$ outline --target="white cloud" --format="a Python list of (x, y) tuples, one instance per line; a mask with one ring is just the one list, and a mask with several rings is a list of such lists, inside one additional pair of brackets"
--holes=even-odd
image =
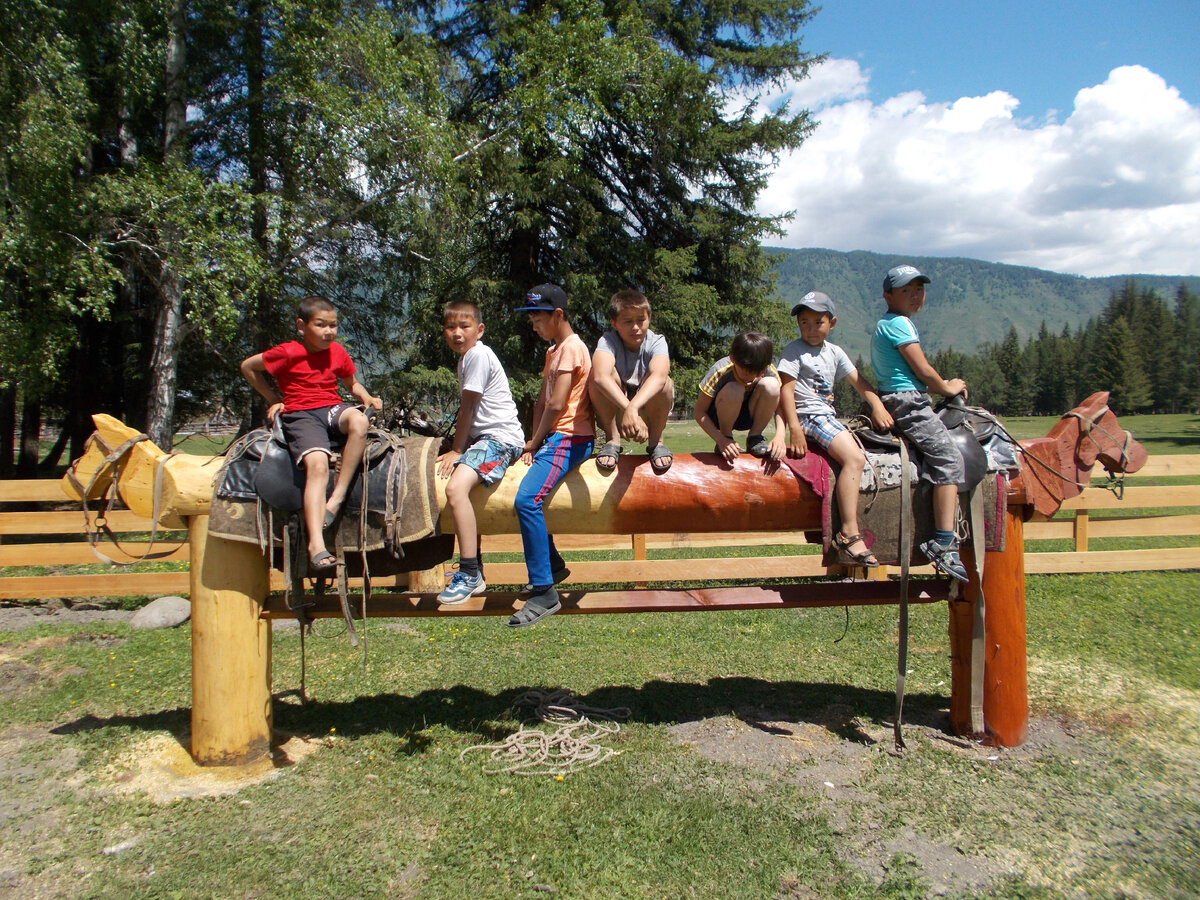
[(946, 104), (929, 104), (919, 92), (901, 94), (876, 104), (867, 99), (868, 78), (853, 60), (831, 60), (812, 71), (812, 77), (763, 100), (812, 109), (820, 125), (797, 152), (782, 157), (758, 208), (764, 214), (796, 212), (783, 245), (933, 255), (960, 255), (1087, 275), (1137, 273), (1200, 274), (1200, 110), (1191, 106), (1159, 76), (1140, 65), (1115, 68), (1104, 83), (1080, 90), (1066, 120), (1034, 123), (1015, 117), (1020, 101), (1003, 90)]

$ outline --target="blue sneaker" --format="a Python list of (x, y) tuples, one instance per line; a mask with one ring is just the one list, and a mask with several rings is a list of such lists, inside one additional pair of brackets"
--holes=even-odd
[(439, 603), (446, 605), (454, 605), (463, 603), (472, 596), (482, 593), (486, 588), (486, 584), (481, 574), (474, 576), (459, 571), (454, 573), (448, 585), (438, 596)]
[(967, 582), (969, 579), (967, 571), (961, 560), (956, 545), (944, 546), (935, 539), (930, 539), (921, 543), (919, 549), (927, 557), (937, 570), (961, 582)]

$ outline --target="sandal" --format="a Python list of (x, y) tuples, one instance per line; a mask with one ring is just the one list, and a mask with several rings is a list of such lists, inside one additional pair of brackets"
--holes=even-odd
[(340, 511), (336, 512), (326, 509), (324, 514), (323, 529), (327, 530), (334, 524)]
[(336, 568), (339, 564), (335, 555), (327, 550), (326, 550), (309, 559), (309, 569), (315, 571), (325, 571)]
[(667, 472), (670, 469), (673, 462), (673, 455), (671, 450), (663, 443), (659, 443), (648, 449), (648, 453), (651, 465), (654, 471), (659, 474)]
[[(546, 591), (527, 600), (523, 606), (513, 614), (506, 623), (508, 627), (525, 627), (535, 624), (542, 619), (562, 609), (562, 603), (556, 590), (552, 587)], [(538, 602), (534, 603), (535, 597)]]
[(847, 536), (839, 532), (834, 536), (834, 542), (839, 551), (855, 563), (866, 568), (875, 568), (881, 564), (869, 548), (857, 553), (852, 553), (849, 548), (854, 544), (863, 540), (861, 533)]
[[(603, 445), (595, 456), (596, 464), (597, 468), (606, 471), (613, 471), (617, 467), (622, 450), (621, 443), (614, 441), (609, 441)], [(612, 459), (610, 463), (601, 462), (605, 459)]]

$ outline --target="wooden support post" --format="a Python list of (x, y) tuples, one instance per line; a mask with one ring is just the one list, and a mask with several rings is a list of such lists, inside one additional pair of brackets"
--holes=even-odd
[[(1023, 524), (1018, 512), (1009, 507), (1005, 514), (1005, 551), (986, 553), (983, 584), (985, 597), (985, 644), (983, 705), (986, 744), (1012, 748), (1024, 742), (1028, 725), (1028, 711)], [(970, 702), (973, 609), (978, 593), (970, 549), (964, 545), (964, 561), (973, 578), (960, 597), (950, 603), (950, 632), (952, 676), (950, 717), (952, 730), (959, 735), (971, 735)]]
[(192, 685), (191, 748), (193, 758), (198, 765), (244, 765), (260, 761), (270, 755), (272, 724), (271, 697), (271, 620), (260, 617), (268, 589), (268, 565), (258, 545), (208, 537), (208, 515), (197, 515), (189, 517), (189, 539), (191, 558)]
[(440, 564), (430, 569), (407, 572), (407, 580), (408, 590), (415, 593), (439, 593), (446, 587), (445, 570), (444, 565)]

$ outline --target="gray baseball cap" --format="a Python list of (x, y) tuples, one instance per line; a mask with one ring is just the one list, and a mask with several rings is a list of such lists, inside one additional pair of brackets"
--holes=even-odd
[(791, 316), (797, 316), (801, 310), (806, 308), (821, 313), (828, 313), (831, 317), (835, 315), (834, 303), (827, 294), (817, 291), (810, 291), (802, 297), (800, 301), (791, 309)]
[(883, 289), (885, 293), (904, 286), (915, 280), (928, 284), (932, 280), (920, 272), (916, 267), (905, 264), (893, 268), (888, 271), (883, 281)]

